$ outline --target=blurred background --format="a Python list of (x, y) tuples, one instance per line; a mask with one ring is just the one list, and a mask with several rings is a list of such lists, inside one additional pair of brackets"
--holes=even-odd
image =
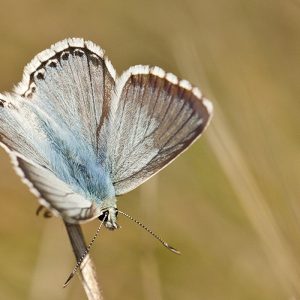
[[(92, 40), (103, 47), (119, 74), (131, 65), (140, 64), (156, 65), (196, 84), (215, 105), (215, 114), (211, 124), (204, 136), (170, 166), (136, 190), (119, 199), (119, 208), (146, 224), (184, 254), (179, 257), (170, 253), (148, 234), (123, 217), (118, 217), (123, 229), (113, 232), (103, 230), (95, 243), (91, 253), (97, 267), (97, 274), (106, 299), (173, 299), (208, 299), (212, 300), (231, 299), (300, 300), (300, 148), (299, 96), (300, 92), (300, 0), (275, 1), (245, 0), (168, 0), (84, 1), (0, 0), (0, 91), (9, 91), (21, 79), (23, 68), (37, 53), (59, 40), (74, 36)], [(61, 288), (75, 262), (63, 223), (59, 218), (46, 219), (35, 216), (37, 201), (13, 171), (7, 154), (0, 150), (0, 299), (42, 299), (47, 300), (86, 299), (79, 281), (76, 277), (65, 290)], [(86, 239), (90, 241), (99, 223), (94, 221), (82, 226)]]

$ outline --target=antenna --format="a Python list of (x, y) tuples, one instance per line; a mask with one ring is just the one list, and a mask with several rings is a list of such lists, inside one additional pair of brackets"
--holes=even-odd
[(119, 210), (118, 211), (119, 213), (125, 216), (136, 223), (137, 224), (144, 229), (149, 233), (155, 238), (164, 246), (169, 250), (176, 254), (180, 255), (181, 253), (181, 252), (174, 248), (164, 241), (156, 234), (151, 230), (148, 228), (143, 224), (126, 213)]
[(88, 245), (86, 249), (80, 258), (77, 262), (73, 270), (66, 281), (63, 286), (65, 288), (69, 283), (72, 278), (73, 278), (81, 264), (83, 260), (89, 252), (91, 247), (96, 239), (98, 235), (103, 224), (107, 218), (108, 214), (108, 212), (105, 212), (105, 215), (100, 224), (94, 236)]

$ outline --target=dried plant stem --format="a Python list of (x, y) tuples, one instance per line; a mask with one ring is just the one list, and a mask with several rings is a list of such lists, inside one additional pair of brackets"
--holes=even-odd
[[(83, 261), (80, 268), (79, 275), (82, 284), (88, 299), (89, 300), (104, 300), (103, 296), (101, 292), (97, 281), (95, 269), (92, 260), (88, 254)], [(86, 246), (80, 225), (78, 224), (70, 224), (65, 222), (65, 224), (67, 231), (72, 247), (74, 253), (77, 261), (80, 259), (86, 248)]]

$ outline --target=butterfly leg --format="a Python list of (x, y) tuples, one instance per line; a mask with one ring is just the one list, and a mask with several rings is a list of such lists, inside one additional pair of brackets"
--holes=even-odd
[(50, 218), (54, 215), (50, 212), (52, 211), (47, 210), (44, 206), (41, 205), (37, 208), (36, 213), (37, 217), (43, 209), (44, 210), (45, 210), (43, 214), (44, 218)]

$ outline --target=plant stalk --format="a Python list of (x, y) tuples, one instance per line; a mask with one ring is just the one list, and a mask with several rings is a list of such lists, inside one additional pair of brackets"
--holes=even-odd
[[(98, 284), (94, 265), (88, 253), (83, 261), (78, 271), (79, 276), (88, 300), (104, 300), (103, 295)], [(86, 248), (86, 245), (81, 228), (79, 224), (71, 224), (64, 221), (66, 228), (72, 247), (77, 262), (80, 259)]]

